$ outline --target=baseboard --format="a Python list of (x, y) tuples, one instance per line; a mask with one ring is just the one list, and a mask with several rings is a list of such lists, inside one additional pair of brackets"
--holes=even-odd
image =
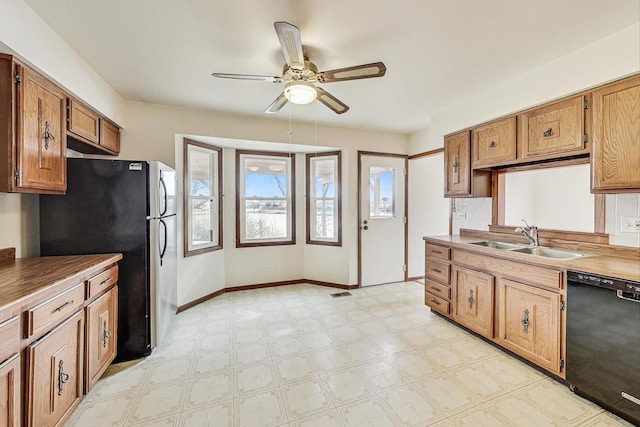
[(273, 282), (268, 282), (256, 284), (236, 286), (225, 288), (199, 298), (195, 300), (180, 306), (177, 309), (177, 313), (184, 311), (206, 301), (221, 295), (226, 292), (232, 292), (248, 290), (271, 287), (290, 285), (307, 283), (309, 284), (328, 287), (350, 290), (359, 288), (359, 285), (347, 285), (321, 281), (304, 279), (297, 279), (295, 280)]
[(225, 289), (222, 289), (217, 291), (199, 298), (195, 300), (180, 306), (177, 309), (177, 313), (179, 313), (195, 306), (210, 299), (214, 298), (224, 293), (225, 293)]
[(409, 277), (408, 276), (407, 281), (416, 281), (421, 280), (425, 278), (424, 274), (423, 276), (419, 276)]

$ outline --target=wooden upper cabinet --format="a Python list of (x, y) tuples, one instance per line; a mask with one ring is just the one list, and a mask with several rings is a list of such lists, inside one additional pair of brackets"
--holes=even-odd
[(640, 188), (640, 74), (596, 90), (592, 94), (592, 154), (591, 158), (592, 180), (592, 191), (606, 193), (629, 192), (638, 192)]
[(479, 168), (500, 165), (507, 163), (516, 159), (517, 152), (516, 147), (516, 118), (514, 116), (499, 120), (474, 128), (472, 132), (473, 136), (473, 168)]
[(102, 147), (111, 151), (116, 154), (120, 152), (120, 130), (118, 127), (103, 119), (101, 119), (100, 144)]
[(73, 98), (68, 98), (67, 105), (67, 125), (68, 137), (67, 144), (70, 149), (83, 153), (94, 154), (118, 154), (120, 150), (120, 129), (116, 126), (88, 107)]
[(67, 102), (68, 113), (67, 122), (67, 128), (69, 135), (84, 139), (90, 143), (98, 144), (100, 135), (100, 119), (98, 115), (84, 105), (73, 99), (69, 98)]
[(471, 144), (469, 131), (465, 131), (450, 135), (445, 136), (444, 145), (445, 179), (445, 197), (486, 197), (491, 195), (491, 178), (489, 173), (482, 171), (472, 172), (471, 167)]
[(587, 153), (584, 128), (584, 111), (586, 99), (582, 96), (572, 98), (538, 108), (524, 113), (518, 116), (521, 147), (520, 158), (529, 160), (578, 154), (582, 152)]
[(64, 193), (66, 189), (66, 155), (65, 94), (61, 89), (48, 80), (26, 67), (9, 55), (0, 55), (0, 168), (0, 191), (7, 192), (52, 193)]

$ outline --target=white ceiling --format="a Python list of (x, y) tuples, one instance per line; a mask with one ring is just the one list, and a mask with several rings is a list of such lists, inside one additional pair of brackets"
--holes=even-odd
[(324, 88), (352, 108), (339, 116), (317, 102), (306, 106), (284, 107), (273, 119), (291, 116), (297, 120), (344, 126), (410, 133), (427, 127), (432, 113), (458, 101), (467, 94), (488, 88), (640, 21), (640, 1), (635, 0), (298, 0), (24, 0), (125, 99), (154, 103), (172, 104), (261, 116), (264, 110), (283, 90), (282, 84), (211, 78), (211, 72), (256, 74), (280, 76), (284, 62), (273, 26), (274, 21), (286, 21), (298, 26), (308, 55), (321, 71), (379, 61), (386, 63), (387, 75), (381, 78), (325, 84)]

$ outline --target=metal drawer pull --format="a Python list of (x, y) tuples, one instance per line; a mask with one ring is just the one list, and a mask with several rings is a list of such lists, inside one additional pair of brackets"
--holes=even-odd
[(58, 395), (62, 395), (63, 393), (63, 385), (69, 381), (70, 375), (63, 372), (63, 360), (60, 360), (58, 366), (59, 371), (58, 372)]
[(431, 285), (431, 289), (435, 291), (440, 292), (440, 289), (436, 287), (432, 286)]
[(430, 300), (431, 302), (439, 306), (441, 304), (436, 300), (432, 300), (434, 299)]
[(105, 320), (103, 324), (103, 348), (106, 348), (107, 346), (107, 341), (112, 335), (112, 334), (107, 328), (107, 321)]
[(438, 273), (442, 273), (441, 270), (433, 268), (431, 270), (434, 272)]
[(68, 305), (73, 304), (74, 302), (74, 300), (69, 300), (54, 310), (53, 312), (58, 312), (62, 311), (62, 309)]
[(473, 290), (470, 290), (469, 293), (469, 297), (467, 299), (468, 305), (470, 309), (473, 307), (474, 298), (473, 297)]
[(107, 278), (101, 282), (100, 281), (100, 285), (103, 285), (109, 282), (113, 279), (113, 277), (109, 277)]
[(549, 136), (553, 135), (553, 131), (551, 127), (549, 128), (544, 132), (543, 133), (543, 137), (551, 137)]
[(442, 254), (442, 252), (440, 251), (432, 250), (431, 252), (435, 254)]
[(525, 309), (523, 315), (524, 315), (522, 320), (521, 323), (523, 327), (523, 331), (526, 333), (528, 333), (529, 321), (529, 313), (528, 309)]

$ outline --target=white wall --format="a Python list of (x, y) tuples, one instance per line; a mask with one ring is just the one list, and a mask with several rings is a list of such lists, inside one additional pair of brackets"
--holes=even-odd
[(409, 160), (408, 185), (408, 267), (408, 277), (419, 277), (424, 276), (424, 236), (443, 235), (448, 234), (448, 223), (449, 201), (443, 197), (444, 183), (444, 157), (441, 152), (427, 157), (421, 157)]

